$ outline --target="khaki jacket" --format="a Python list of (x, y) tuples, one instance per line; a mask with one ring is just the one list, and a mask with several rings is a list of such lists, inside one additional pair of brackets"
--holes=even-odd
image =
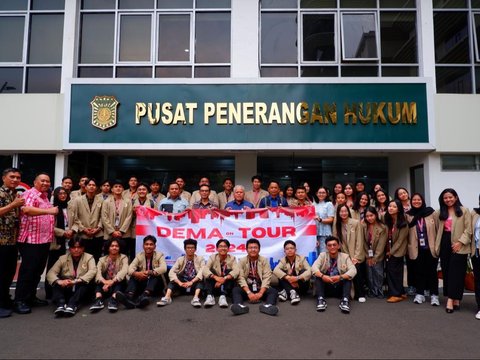
[[(341, 251), (345, 253), (349, 254), (352, 259), (357, 259), (360, 263), (364, 261), (366, 255), (364, 245), (365, 242), (362, 228), (361, 223), (357, 220), (350, 218), (349, 217), (347, 225), (347, 238), (341, 242)], [(337, 233), (335, 223), (332, 228), (333, 232), (333, 236), (340, 238)]]
[[(111, 237), (111, 235), (115, 230), (115, 200), (113, 196), (103, 202), (101, 219), (102, 219), (104, 234), (104, 239), (108, 241)], [(130, 228), (131, 223), (133, 214), (131, 201), (123, 198), (122, 205), (120, 210), (119, 223), (119, 231), (123, 232), (122, 238), (127, 238), (131, 237), (131, 233)]]
[[(355, 266), (352, 262), (349, 255), (345, 253), (339, 252), (337, 259), (337, 267), (341, 275), (345, 274), (352, 278), (358, 273)], [(330, 265), (330, 254), (327, 252), (322, 252), (312, 266), (311, 271), (314, 276), (319, 270), (321, 274), (326, 274)]]
[(219, 208), (220, 209), (225, 209), (225, 207), (227, 203), (234, 200), (233, 190), (228, 197), (224, 191), (223, 191), (219, 193), (218, 192)]
[[(87, 235), (83, 233), (83, 230), (87, 228), (103, 228), (101, 217), (101, 213), (103, 201), (99, 198), (95, 196), (93, 204), (91, 210), (90, 208), (85, 194), (81, 196), (76, 198), (69, 203), (72, 204), (74, 217), (73, 220), (72, 230), (77, 233), (83, 238), (88, 238)], [(96, 234), (95, 237), (100, 237), (104, 235), (102, 230)]]
[[(307, 261), (305, 257), (297, 254), (295, 258), (295, 269), (299, 277), (303, 281), (308, 281), (311, 277), (311, 268)], [(286, 257), (282, 257), (274, 269), (273, 273), (278, 279), (282, 279), (284, 276), (288, 275), (289, 270), (291, 270), (291, 266)]]
[(472, 257), (475, 253), (475, 240), (474, 235), (475, 227), (476, 223), (480, 217), (479, 213), (478, 215), (475, 211), (472, 211), (471, 214), (472, 222), (471, 220), (472, 226), (472, 236), (471, 247), (471, 251)]
[(180, 197), (184, 199), (189, 203), (190, 199), (192, 195), (190, 192), (184, 190), (180, 193)]
[[(259, 255), (257, 265), (257, 270), (259, 277), (261, 281), (261, 287), (269, 289), (270, 285), (272, 276), (272, 272), (270, 264), (268, 260), (264, 257)], [(238, 286), (243, 287), (248, 286), (247, 280), (250, 269), (249, 266), (249, 259), (247, 255), (239, 260), (238, 266), (239, 268), (239, 275), (237, 280)]]
[(154, 199), (152, 194), (150, 193), (147, 194), (147, 199), (150, 199), (154, 201), (155, 203), (155, 209), (158, 209), (158, 205), (161, 200), (165, 198), (165, 195), (161, 193), (158, 193), (156, 200)]
[[(156, 276), (160, 276), (166, 273), (167, 269), (167, 265), (163, 253), (159, 251), (154, 251), (152, 261), (152, 265), (153, 271)], [(138, 253), (128, 268), (128, 275), (131, 276), (134, 272), (139, 271), (145, 271), (147, 268), (147, 264), (145, 254), (143, 250), (142, 252)]]
[[(193, 204), (201, 200), (201, 196), (200, 195), (199, 190), (195, 190), (192, 194), (189, 200), (190, 209), (193, 205)], [(210, 192), (209, 199), (210, 201), (218, 207), (219, 207), (219, 199), (217, 194), (215, 190), (211, 190)]]
[(269, 195), (268, 191), (261, 189), (260, 188), (259, 195), (257, 201), (255, 201), (255, 196), (253, 190), (247, 191), (246, 190), (244, 200), (251, 202), (254, 206), (256, 208), (258, 208), (260, 201), (262, 198)]
[[(437, 234), (437, 223), (434, 214), (432, 214), (424, 218), (426, 226), (428, 242), (429, 248), (432, 256), (436, 258), (439, 254), (436, 253), (435, 248), (435, 241)], [(410, 228), (409, 227), (408, 250), (408, 255), (411, 260), (415, 260), (418, 256), (418, 240), (417, 227), (415, 226)], [(408, 214), (407, 219), (409, 222), (414, 218)]]
[(62, 255), (48, 272), (47, 275), (47, 281), (52, 285), (58, 280), (64, 280), (68, 279), (72, 280), (79, 279), (86, 283), (90, 283), (95, 277), (97, 270), (93, 256), (85, 252), (80, 259), (77, 269), (77, 273), (75, 277), (75, 275), (73, 263), (73, 259), (70, 253), (66, 254), (67, 255)]
[[(123, 281), (126, 277), (128, 270), (128, 257), (123, 254), (119, 254), (116, 260), (116, 267), (118, 271), (114, 279), (117, 283)], [(100, 258), (97, 264), (96, 283), (102, 283), (102, 281), (106, 280), (103, 275), (106, 273), (108, 264), (108, 255)]]
[[(373, 251), (373, 257), (376, 263), (383, 261), (385, 256), (385, 247), (387, 242), (388, 232), (387, 228), (384, 224), (378, 223), (373, 227), (372, 242), (371, 246)], [(365, 241), (364, 242), (364, 250), (368, 257), (368, 252), (369, 248), (368, 243), (368, 226), (365, 222), (363, 225), (363, 232)]]
[(103, 197), (103, 194), (101, 193), (97, 194), (96, 197), (102, 201), (102, 202), (108, 199), (109, 198), (113, 197), (112, 193), (111, 195), (110, 193), (105, 200)]
[[(463, 243), (458, 254), (470, 254), (471, 250), (472, 232), (472, 220), (471, 215), (468, 209), (462, 206), (461, 208), (463, 215), (459, 218), (455, 216), (452, 218), (452, 222), (451, 239), (452, 244), (458, 242)], [(435, 244), (435, 253), (440, 255), (441, 239), (443, 234), (444, 226), (444, 221), (439, 219), (439, 210), (435, 211), (435, 216), (438, 220), (438, 229)]]
[[(169, 272), (169, 279), (172, 281), (179, 280), (178, 274), (182, 274), (185, 268), (187, 262), (186, 260), (186, 256), (180, 256), (176, 261), (174, 265)], [(196, 272), (196, 277), (201, 281), (203, 278), (203, 269), (205, 262), (203, 258), (195, 254), (194, 257), (194, 265)]]
[[(212, 275), (221, 276), (221, 263), (219, 253), (210, 256), (206, 264), (203, 268), (203, 276), (206, 280)], [(230, 270), (229, 274), (234, 278), (232, 279), (237, 279), (239, 272), (237, 261), (235, 257), (229, 254), (227, 254), (226, 262), (227, 270)]]
[[(392, 240), (390, 251), (390, 255), (396, 257), (401, 257), (405, 256), (407, 252), (408, 238), (409, 231), (408, 224), (400, 229), (397, 229), (393, 235)], [(387, 242), (388, 240), (388, 228), (387, 230)]]

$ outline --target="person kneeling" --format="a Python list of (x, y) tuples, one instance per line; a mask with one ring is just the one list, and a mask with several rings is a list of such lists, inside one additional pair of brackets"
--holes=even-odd
[(339, 307), (343, 313), (350, 313), (349, 299), (353, 278), (356, 274), (356, 268), (353, 264), (348, 254), (339, 252), (339, 239), (333, 236), (328, 236), (325, 240), (327, 251), (320, 254), (312, 266), (312, 274), (316, 276), (315, 285), (317, 300), (317, 311), (322, 311), (326, 310), (327, 304), (325, 298), (329, 296), (341, 298)]
[(54, 313), (56, 317), (65, 316), (70, 317), (75, 315), (80, 302), (84, 297), (88, 289), (88, 285), (95, 277), (97, 269), (96, 269), (94, 257), (90, 254), (84, 252), (85, 248), (84, 239), (76, 236), (68, 241), (69, 253), (60, 257), (47, 274), (47, 280), (52, 286), (52, 297), (53, 301), (57, 307)]

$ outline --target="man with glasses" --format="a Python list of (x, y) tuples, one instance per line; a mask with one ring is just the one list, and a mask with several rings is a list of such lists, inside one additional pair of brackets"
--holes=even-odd
[(218, 208), (218, 206), (212, 201), (209, 198), (211, 191), (209, 186), (205, 184), (200, 186), (199, 191), (200, 196), (200, 200), (192, 204), (192, 209), (207, 209)]

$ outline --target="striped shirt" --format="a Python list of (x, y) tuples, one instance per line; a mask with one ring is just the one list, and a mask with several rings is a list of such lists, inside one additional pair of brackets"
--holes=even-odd
[[(22, 213), (20, 221), (20, 229), (19, 236), (17, 241), (21, 243), (38, 244), (43, 244), (52, 242), (54, 233), (54, 225), (55, 219), (54, 215), (47, 215), (29, 216)], [(25, 191), (22, 196), (25, 200), (25, 206), (30, 207), (35, 207), (41, 209), (47, 209), (53, 207), (49, 201), (46, 193), (42, 193), (33, 187), (32, 189)]]

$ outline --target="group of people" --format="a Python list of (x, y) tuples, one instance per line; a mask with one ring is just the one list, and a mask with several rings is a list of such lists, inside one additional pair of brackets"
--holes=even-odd
[[(219, 307), (228, 307), (228, 298), (232, 299), (230, 309), (236, 315), (247, 313), (250, 308), (243, 302), (260, 303), (260, 311), (273, 316), (278, 312), (277, 299), (297, 304), (313, 284), (318, 312), (327, 308), (326, 297), (339, 296), (341, 312), (349, 313), (351, 293), (358, 302), (365, 302), (367, 297), (386, 298), (391, 304), (407, 299), (403, 283), (404, 265), (406, 261), (409, 287), (417, 304), (424, 303), (429, 295), (431, 305), (440, 306), (437, 268), (440, 257), (447, 314), (459, 308), (462, 299), (467, 262), (471, 261), (475, 278), (475, 291), (478, 310), (476, 317), (480, 320), (480, 207), (471, 212), (463, 207), (454, 189), (446, 189), (439, 195), (439, 210), (428, 207), (422, 194), (415, 193), (411, 196), (406, 188), (397, 188), (392, 200), (380, 185), (376, 185), (372, 194), (365, 192), (365, 183), (361, 180), (354, 184), (335, 184), (331, 192), (323, 185), (313, 193), (307, 183), (281, 190), (278, 182), (270, 181), (266, 190), (262, 189), (262, 179), (258, 176), (252, 177), (252, 189), (248, 191), (241, 185), (234, 186), (232, 179), (224, 179), (222, 192), (212, 191), (208, 178), (201, 178), (196, 191), (190, 193), (185, 190), (185, 181), (180, 177), (168, 185), (168, 194), (163, 195), (158, 180), (146, 185), (133, 176), (129, 179), (127, 190), (119, 180), (99, 182), (86, 176), (80, 178), (78, 190), (72, 192), (73, 180), (67, 175), (49, 198), (50, 178), (46, 173), (37, 174), (31, 189), (18, 196), (16, 189), (21, 180), (21, 172), (13, 167), (3, 171), (0, 192), (0, 317), (11, 316), (12, 310), (20, 314), (29, 314), (32, 307), (49, 304), (36, 296), (36, 288), (46, 267), (47, 273), (45, 288), (46, 296), (54, 302), (56, 316), (74, 316), (81, 300), (91, 295), (94, 299), (90, 311), (96, 312), (106, 307), (112, 312), (117, 311), (119, 302), (129, 309), (147, 307), (153, 295), (159, 295), (158, 307), (170, 304), (175, 293), (191, 294), (193, 307), (202, 307), (201, 298), (205, 296), (204, 307), (214, 306), (217, 295)], [(197, 242), (191, 238), (184, 241), (185, 255), (178, 259), (168, 273), (163, 253), (156, 251), (156, 238), (150, 234), (143, 239), (143, 251), (135, 255), (135, 210), (140, 205), (166, 212), (182, 212), (189, 208), (245, 210), (254, 208), (288, 206), (315, 206), (317, 227), (317, 259), (311, 267), (303, 255), (296, 253), (296, 243), (290, 239), (284, 242), (285, 257), (272, 270), (267, 259), (260, 255), (261, 243), (255, 238), (246, 242), (247, 256), (237, 261), (228, 251), (230, 244), (227, 239), (219, 239), (216, 245), (217, 252), (206, 261), (196, 254)], [(18, 251), (22, 259), (13, 301), (8, 292), (16, 270)]]

